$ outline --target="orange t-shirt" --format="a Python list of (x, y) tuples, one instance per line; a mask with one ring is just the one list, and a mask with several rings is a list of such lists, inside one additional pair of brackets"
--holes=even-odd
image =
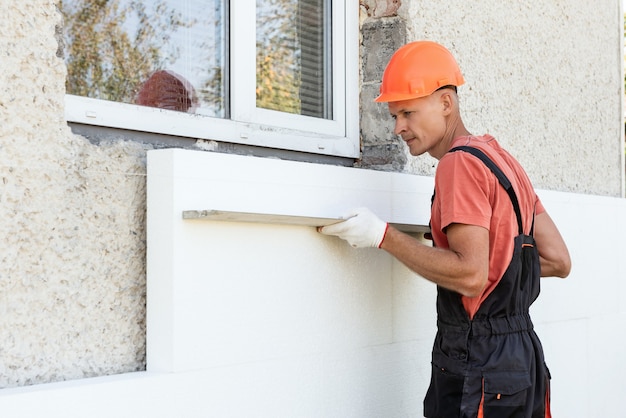
[[(431, 212), (431, 224), (433, 239), (436, 246), (442, 248), (448, 248), (448, 243), (444, 228), (454, 223), (480, 226), (489, 230), (489, 269), (488, 282), (481, 295), (473, 298), (462, 296), (462, 302), (470, 318), (474, 316), (481, 304), (496, 286), (510, 263), (513, 252), (513, 242), (518, 233), (518, 226), (514, 210), (509, 196), (496, 177), (484, 163), (476, 157), (466, 152), (460, 151), (444, 155), (439, 162), (435, 177), (435, 196)], [(534, 213), (538, 214), (545, 211), (529, 179), (520, 164), (489, 135), (460, 137), (454, 140), (451, 148), (458, 146), (470, 146), (482, 150), (503, 172), (510, 181), (519, 201), (523, 222), (524, 233), (529, 234)]]

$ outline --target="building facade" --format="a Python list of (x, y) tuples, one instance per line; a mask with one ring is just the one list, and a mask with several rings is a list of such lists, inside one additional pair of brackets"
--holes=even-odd
[[(198, 368), (151, 368), (147, 306), (150, 234), (158, 235), (158, 225), (148, 231), (148, 163), (151, 153), (181, 149), (188, 153), (236, 155), (291, 163), (320, 166), (313, 176), (332, 173), (332, 194), (344, 185), (369, 194), (359, 179), (351, 180), (353, 170), (374, 181), (415, 178), (425, 197), (437, 163), (428, 156), (412, 158), (396, 137), (386, 107), (375, 103), (383, 68), (395, 49), (409, 40), (432, 39), (444, 44), (456, 55), (467, 83), (458, 90), (466, 125), (474, 134), (492, 133), (524, 166), (570, 246), (574, 266), (571, 278), (563, 282), (548, 278), (535, 313), (553, 375), (555, 416), (615, 416), (626, 391), (617, 372), (625, 366), (618, 349), (626, 340), (623, 324), (626, 318), (623, 251), (626, 233), (624, 216), (623, 13), (619, 0), (531, 2), (440, 2), (429, 0), (362, 0), (342, 5), (337, 30), (345, 30), (342, 79), (333, 79), (345, 91), (333, 111), (343, 119), (342, 134), (326, 133), (309, 143), (290, 126), (263, 130), (258, 119), (243, 123), (240, 132), (217, 126), (216, 133), (176, 135), (177, 128), (139, 129), (103, 122), (101, 106), (94, 123), (89, 102), (67, 95), (63, 4), (48, 0), (8, 1), (2, 5), (8, 17), (0, 28), (0, 197), (2, 217), (2, 262), (0, 266), (0, 388), (0, 405), (25, 414), (54, 409), (64, 402), (63, 416), (77, 416), (90, 410), (87, 401), (100, 405), (101, 416), (137, 409), (139, 416), (207, 416), (298, 416), (421, 416), (421, 400), (428, 383), (429, 353), (434, 327), (434, 288), (382, 254), (355, 253), (311, 232), (272, 227), (209, 231), (219, 237), (237, 236), (251, 253), (263, 246), (268, 233), (290, 242), (290, 247), (273, 240), (259, 252), (268, 263), (276, 256), (284, 269), (259, 268), (260, 278), (285, 290), (283, 304), (267, 306), (252, 297), (248, 304), (237, 304), (240, 320), (223, 323), (241, 327), (241, 335), (215, 352), (229, 361), (207, 361)], [(245, 306), (273, 314), (264, 321), (246, 323)], [(315, 254), (317, 260), (303, 277), (295, 261), (304, 254)], [(234, 245), (214, 273), (219, 275), (237, 264)], [(254, 282), (245, 281), (223, 294), (239, 300)], [(156, 110), (144, 117), (148, 126), (169, 120), (167, 112)], [(247, 344), (245, 334), (255, 336), (254, 355), (231, 354)], [(334, 208), (329, 202), (323, 211), (293, 208), (292, 214), (312, 216)], [(297, 301), (320, 290), (312, 283), (319, 278), (323, 291), (308, 304)], [(313, 193), (321, 203), (329, 198), (316, 182)], [(565, 378), (574, 367), (582, 369), (580, 380)], [(294, 317), (288, 336), (281, 333), (287, 317)], [(232, 52), (233, 75), (244, 66)], [(378, 189), (369, 196), (375, 207), (383, 192)], [(190, 115), (180, 126), (191, 127), (199, 118)], [(235, 24), (231, 23), (231, 42), (239, 42)], [(297, 332), (305, 323), (314, 324), (305, 335)], [(208, 401), (202, 397), (203, 387), (213, 390)], [(357, 203), (358, 197), (345, 197), (344, 204)], [(306, 183), (306, 171), (293, 177)], [(274, 392), (284, 393), (290, 401), (283, 402)], [(247, 406), (236, 404), (236, 399), (249, 399)], [(294, 282), (276, 277), (302, 277)], [(198, 265), (211, 271), (211, 262)], [(279, 373), (276, 380), (261, 377)]]

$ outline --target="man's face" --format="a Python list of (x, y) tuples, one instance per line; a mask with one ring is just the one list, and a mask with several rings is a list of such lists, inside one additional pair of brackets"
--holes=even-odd
[(394, 133), (402, 137), (409, 149), (410, 154), (416, 156), (429, 152), (432, 156), (434, 150), (440, 143), (446, 131), (446, 124), (443, 111), (445, 107), (442, 102), (440, 96), (440, 92), (436, 92), (428, 96), (420, 98), (388, 103), (390, 113), (395, 120), (395, 124)]

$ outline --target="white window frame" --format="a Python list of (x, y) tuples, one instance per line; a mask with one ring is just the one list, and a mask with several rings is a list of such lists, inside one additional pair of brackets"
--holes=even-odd
[(68, 122), (201, 139), (344, 157), (358, 158), (360, 154), (359, 127), (358, 4), (350, 1), (332, 1), (333, 119), (329, 120), (256, 108), (256, 94), (255, 31), (256, 7), (255, 0), (237, 0), (237, 6), (230, 9), (230, 81), (231, 118), (225, 119), (89, 98), (67, 94), (65, 98), (65, 115)]

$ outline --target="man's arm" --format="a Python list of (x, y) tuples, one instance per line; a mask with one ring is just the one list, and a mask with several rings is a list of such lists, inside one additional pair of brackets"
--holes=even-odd
[(336, 236), (345, 240), (354, 247), (377, 247), (385, 250), (409, 268), (423, 277), (441, 286), (469, 297), (478, 296), (488, 282), (489, 258), (489, 232), (485, 227), (463, 224), (452, 224), (445, 228), (449, 249), (435, 248), (427, 245), (387, 224), (366, 208), (359, 208), (345, 215), (346, 220), (335, 224), (317, 228), (320, 233)]
[(535, 217), (535, 227), (534, 236), (539, 254), (541, 267), (541, 277), (552, 276), (564, 278), (569, 275), (571, 268), (571, 261), (568, 249), (558, 229), (550, 217), (547, 212), (543, 212)]
[(459, 224), (452, 224), (446, 230), (449, 249), (435, 248), (423, 244), (414, 238), (390, 226), (380, 246), (413, 271), (425, 278), (443, 287), (457, 292), (465, 296), (472, 297), (478, 296), (488, 281), (489, 257), (489, 234), (487, 229), (478, 226)]

